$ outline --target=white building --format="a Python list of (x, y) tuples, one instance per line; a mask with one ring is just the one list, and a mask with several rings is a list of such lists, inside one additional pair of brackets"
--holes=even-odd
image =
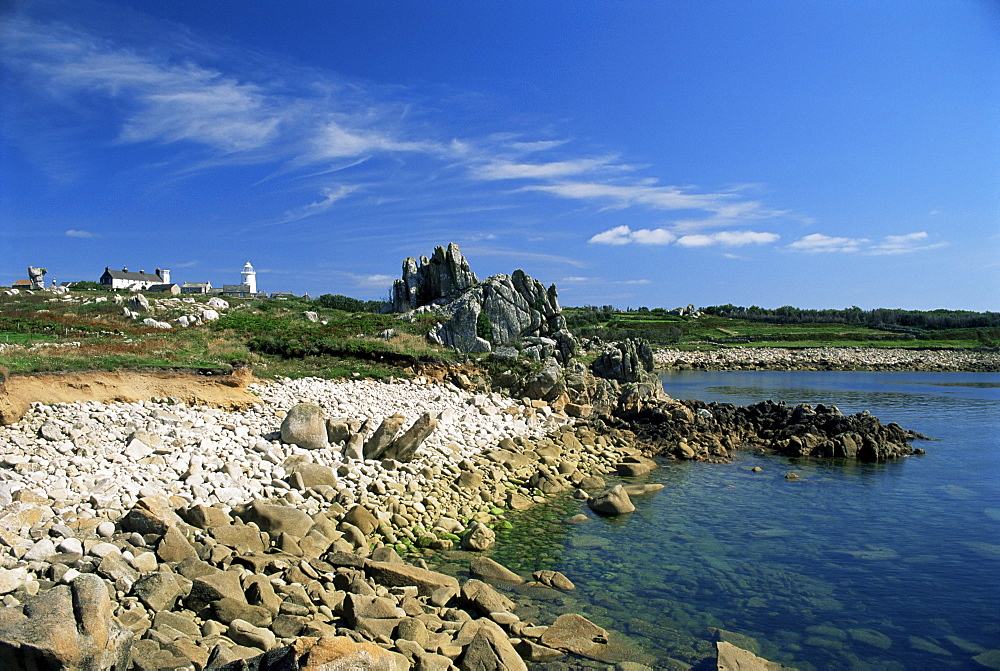
[(245, 298), (267, 298), (266, 293), (258, 293), (256, 278), (256, 273), (250, 262), (247, 262), (241, 272), (242, 284), (238, 285), (224, 285), (218, 292), (225, 296)]
[(100, 284), (113, 290), (124, 289), (138, 291), (146, 290), (153, 285), (170, 284), (170, 270), (156, 269), (155, 274), (147, 274), (143, 269), (137, 273), (128, 271), (125, 267), (120, 271), (113, 271), (106, 267), (104, 273), (99, 280)]
[(249, 261), (248, 261), (243, 268), (241, 272), (242, 280), (242, 284), (248, 286), (247, 293), (252, 294), (257, 294), (256, 274), (254, 269)]

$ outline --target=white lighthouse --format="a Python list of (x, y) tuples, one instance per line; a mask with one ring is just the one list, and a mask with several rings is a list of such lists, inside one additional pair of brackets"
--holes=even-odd
[(257, 293), (256, 277), (256, 273), (250, 262), (248, 261), (243, 268), (241, 272), (242, 280), (242, 284), (248, 287), (248, 293), (252, 295)]

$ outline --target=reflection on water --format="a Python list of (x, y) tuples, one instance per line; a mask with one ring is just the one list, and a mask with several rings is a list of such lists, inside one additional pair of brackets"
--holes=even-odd
[[(567, 499), (526, 512), (505, 537), (493, 558), (519, 569), (553, 568), (573, 579), (578, 592), (560, 596), (598, 623), (621, 632), (662, 661), (669, 657), (695, 664), (712, 654), (707, 629), (714, 626), (754, 638), (746, 642), (767, 658), (804, 669), (933, 669), (1000, 668), (1000, 644), (1000, 485), (999, 376), (995, 374), (858, 373), (686, 372), (663, 376), (672, 397), (747, 403), (766, 399), (835, 404), (847, 413), (869, 408), (874, 414), (939, 439), (923, 445), (930, 453), (885, 464), (864, 464), (740, 455), (728, 466), (669, 462), (639, 481), (664, 483), (668, 487), (652, 497), (636, 499), (637, 512), (621, 518), (592, 518), (580, 526), (560, 525), (559, 518), (580, 512), (581, 503)], [(790, 482), (782, 476), (793, 469), (802, 479)]]

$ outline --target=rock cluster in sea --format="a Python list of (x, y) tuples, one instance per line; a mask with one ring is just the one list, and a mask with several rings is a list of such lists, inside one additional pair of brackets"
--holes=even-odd
[(654, 354), (656, 367), (661, 370), (690, 368), (710, 370), (764, 369), (771, 370), (865, 370), (888, 371), (894, 370), (937, 371), (1000, 371), (1000, 350), (931, 350), (892, 348), (826, 347), (792, 349), (776, 347), (733, 347), (711, 351), (688, 351), (672, 349), (657, 349)]
[(795, 457), (817, 457), (853, 459), (870, 462), (888, 460), (925, 452), (920, 448), (913, 448), (909, 441), (928, 438), (892, 423), (885, 424), (866, 411), (845, 416), (836, 406), (803, 404), (789, 406), (782, 402), (764, 401), (747, 406), (691, 400), (671, 400), (651, 403), (641, 402), (621, 414), (649, 454), (669, 454), (677, 458), (713, 461), (726, 460), (735, 449), (753, 449)]
[[(547, 660), (568, 652), (608, 660), (607, 632), (581, 617), (562, 616), (548, 627), (520, 620), (511, 601), (477, 577), (461, 583), (426, 566), (403, 563), (399, 555), (458, 547), (481, 552), (496, 540), (490, 525), (507, 509), (524, 509), (546, 494), (577, 488), (581, 499), (604, 488), (602, 474), (617, 469), (652, 467), (616, 432), (597, 431), (537, 401), (518, 401), (495, 394), (476, 395), (427, 382), (332, 382), (309, 379), (253, 387), (264, 403), (239, 413), (185, 405), (165, 399), (142, 403), (34, 405), (19, 423), (0, 429), (0, 586), (4, 608), (0, 613), (0, 661), (17, 667), (41, 662), (57, 668), (120, 668), (129, 653), (133, 668), (204, 668), (276, 650), (297, 660), (331, 658), (379, 660), (387, 668), (525, 668), (523, 660)], [(317, 405), (327, 417), (374, 427), (395, 414), (410, 424), (429, 412), (436, 423), (408, 462), (353, 459), (339, 443), (313, 449), (280, 441), (280, 427), (290, 411), (305, 402)], [(566, 576), (538, 574), (538, 584), (567, 589), (573, 584)], [(610, 513), (629, 511), (628, 493), (613, 490)], [(484, 580), (503, 568), (479, 567)], [(596, 511), (607, 496), (590, 499)]]

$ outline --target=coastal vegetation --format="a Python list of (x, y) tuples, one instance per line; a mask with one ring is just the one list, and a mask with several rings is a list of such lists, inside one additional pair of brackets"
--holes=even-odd
[[(204, 327), (160, 329), (123, 316), (122, 307), (112, 300), (96, 301), (93, 292), (73, 292), (53, 302), (51, 294), (22, 294), (0, 298), (0, 366), (10, 373), (131, 369), (135, 370), (168, 369), (222, 372), (243, 366), (252, 366), (256, 375), (266, 378), (316, 376), (329, 378), (348, 377), (382, 378), (401, 375), (416, 362), (446, 361), (455, 356), (447, 349), (433, 346), (424, 338), (431, 325), (420, 321), (411, 323), (365, 310), (351, 312), (326, 306), (330, 300), (295, 298), (257, 300), (226, 298), (232, 309)], [(168, 321), (196, 308), (205, 309), (207, 297), (199, 296), (194, 303), (158, 312), (156, 318)], [(316, 322), (304, 318), (305, 311), (316, 313)], [(42, 343), (60, 345), (55, 347), (31, 347)], [(156, 294), (147, 294), (150, 301), (160, 300)]]
[(609, 341), (632, 337), (641, 337), (655, 344), (698, 350), (713, 349), (720, 346), (767, 347), (819, 347), (823, 346), (917, 348), (992, 348), (1000, 345), (1000, 313), (982, 313), (942, 310), (928, 312), (896, 310), (801, 310), (793, 307), (770, 310), (724, 306), (704, 308), (698, 317), (674, 315), (661, 308), (620, 311), (604, 307), (586, 306), (582, 308), (564, 308), (569, 327), (579, 336), (597, 336)]
[[(450, 348), (431, 344), (425, 336), (436, 325), (434, 315), (422, 315), (412, 322), (377, 312), (384, 303), (328, 294), (316, 298), (287, 296), (267, 299), (226, 298), (231, 307), (204, 327), (159, 329), (125, 316), (113, 293), (87, 288), (67, 294), (27, 293), (0, 297), (0, 367), (11, 373), (96, 370), (192, 370), (222, 372), (250, 365), (257, 376), (266, 378), (316, 376), (328, 378), (409, 376), (415, 365), (455, 363), (465, 359)], [(724, 306), (705, 308), (698, 316), (669, 314), (663, 307), (621, 311), (607, 305), (562, 308), (569, 328), (579, 337), (613, 341), (639, 337), (658, 345), (684, 350), (711, 350), (736, 347), (867, 347), (967, 349), (994, 348), (1000, 343), (1000, 315), (943, 310), (928, 312), (893, 310), (801, 310), (793, 308), (770, 310)], [(194, 305), (175, 299), (155, 315), (167, 322), (194, 308), (205, 309), (208, 297), (196, 296)], [(163, 300), (162, 294), (145, 294), (154, 304)], [(315, 313), (316, 322), (303, 316), (308, 312)], [(50, 343), (58, 347), (30, 347)], [(486, 336), (486, 325), (476, 326)], [(482, 357), (484, 367), (494, 365)]]

